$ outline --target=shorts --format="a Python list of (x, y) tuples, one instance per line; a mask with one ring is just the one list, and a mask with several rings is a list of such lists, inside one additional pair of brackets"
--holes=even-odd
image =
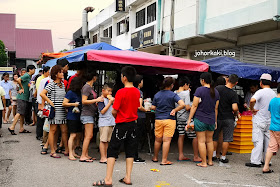
[(187, 121), (177, 121), (177, 128), (179, 135), (185, 135), (186, 130), (185, 132), (185, 126), (187, 125)]
[(112, 158), (110, 157), (117, 158), (122, 145), (124, 143), (126, 158), (134, 158), (135, 154), (137, 150), (136, 128), (136, 124), (134, 120), (133, 122), (121, 123), (116, 124), (116, 125), (113, 130), (112, 137), (108, 147), (107, 154), (107, 158)]
[(176, 125), (176, 120), (166, 119), (164, 120), (155, 120), (155, 136), (158, 138), (162, 138), (163, 136), (166, 137), (173, 137), (175, 131)]
[(194, 130), (198, 132), (209, 131), (214, 131), (215, 129), (215, 124), (207, 124), (202, 122), (196, 118), (194, 118)]
[(280, 131), (271, 131), (270, 129), (270, 139), (267, 151), (274, 152), (272, 153), (277, 152), (278, 152), (280, 145)]
[(94, 124), (94, 117), (92, 116), (82, 116), (80, 117), (82, 124), (86, 125), (84, 124)]
[(14, 101), (10, 104), (13, 106), (16, 106), (17, 104), (17, 100), (15, 99), (12, 100)]
[(83, 125), (80, 120), (67, 120), (67, 124), (68, 132), (71, 133), (77, 133), (82, 132), (82, 125)]
[[(25, 115), (27, 106), (27, 102), (23, 100), (19, 99), (17, 101), (17, 113), (19, 113), (21, 115)], [(30, 110), (29, 112), (31, 112)]]
[(6, 107), (8, 107), (12, 104), (11, 103), (10, 99), (6, 99)]
[(100, 137), (100, 141), (103, 142), (110, 142), (111, 139), (114, 126), (106, 126), (102, 127), (99, 127)]
[(234, 125), (235, 121), (232, 119), (227, 119), (225, 120), (218, 120), (217, 123), (217, 128), (214, 133), (213, 137), (213, 141), (218, 141), (219, 139), (219, 135), (222, 130), (223, 132), (223, 142), (233, 142)]

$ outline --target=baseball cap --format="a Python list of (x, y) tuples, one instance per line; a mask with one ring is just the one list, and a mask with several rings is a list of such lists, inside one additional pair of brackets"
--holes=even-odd
[(260, 80), (265, 80), (272, 81), (272, 78), (270, 74), (267, 74), (265, 73), (261, 75)]

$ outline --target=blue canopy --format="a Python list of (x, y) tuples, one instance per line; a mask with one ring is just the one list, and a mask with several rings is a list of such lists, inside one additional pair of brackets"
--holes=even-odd
[(271, 75), (273, 81), (277, 81), (279, 77), (280, 73), (280, 68), (275, 67), (271, 67), (263, 65), (259, 65), (257, 64), (240, 62), (240, 61), (228, 57), (222, 56), (224, 57), (219, 57), (208, 59), (203, 61), (209, 64), (210, 68), (211, 71), (217, 73), (226, 75), (235, 74), (242, 78), (255, 80), (259, 80), (261, 75), (264, 73), (267, 73)]
[(66, 56), (59, 58), (49, 60), (45, 65), (51, 67), (57, 64), (57, 60), (60, 59), (64, 59), (64, 58), (68, 60), (69, 62), (70, 63), (75, 62), (79, 62), (84, 60), (84, 55), (87, 51), (92, 50), (122, 50), (118, 48), (103, 42), (99, 43), (96, 43), (89, 45), (81, 47), (76, 48), (68, 51), (66, 52), (74, 52)]

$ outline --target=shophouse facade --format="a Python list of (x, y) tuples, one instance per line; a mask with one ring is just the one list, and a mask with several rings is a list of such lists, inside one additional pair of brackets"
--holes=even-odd
[[(90, 41), (92, 43), (104, 41), (122, 49), (132, 49), (165, 55), (169, 54), (170, 31), (174, 34), (172, 45), (172, 55), (180, 57), (201, 60), (222, 55), (228, 56), (244, 62), (261, 64), (271, 66), (280, 66), (280, 0), (238, 0), (232, 1), (210, 0), (125, 0), (123, 1), (119, 0), (101, 11), (97, 16), (90, 20), (88, 25)], [(119, 5), (124, 6), (123, 11), (116, 11), (121, 10)], [(172, 7), (174, 14), (171, 13)]]

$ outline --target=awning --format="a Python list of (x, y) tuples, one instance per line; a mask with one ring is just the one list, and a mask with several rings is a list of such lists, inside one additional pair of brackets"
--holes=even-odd
[[(42, 55), (46, 56), (48, 55), (49, 57), (56, 58), (54, 59), (48, 60), (45, 65), (46, 66), (52, 67), (52, 66), (56, 65), (57, 60), (60, 59), (64, 58), (68, 60), (70, 63), (84, 61), (84, 55), (87, 51), (92, 50), (122, 50), (118, 48), (106, 43), (102, 42), (100, 43), (96, 43), (89, 45), (81, 47), (76, 48), (65, 52), (63, 53), (49, 53), (46, 55), (44, 55), (45, 53)], [(63, 56), (58, 56), (61, 55)]]
[(240, 61), (227, 57), (218, 57), (209, 59), (206, 60), (202, 60), (207, 63), (208, 63), (212, 72), (216, 72), (217, 73), (226, 75), (235, 74), (242, 78), (255, 80), (259, 80), (261, 75), (264, 73), (269, 73), (272, 77), (273, 81), (277, 81), (279, 77), (280, 73), (280, 68), (276, 67), (273, 67), (262, 65), (257, 64), (240, 62)]
[(179, 70), (204, 72), (208, 71), (209, 65), (203, 62), (186, 59), (170, 56), (166, 56), (153, 54), (142, 52), (124, 50), (118, 51), (105, 51), (95, 50), (91, 50), (87, 52), (87, 60), (90, 61), (107, 62), (117, 64), (122, 64), (140, 66), (153, 67)]

